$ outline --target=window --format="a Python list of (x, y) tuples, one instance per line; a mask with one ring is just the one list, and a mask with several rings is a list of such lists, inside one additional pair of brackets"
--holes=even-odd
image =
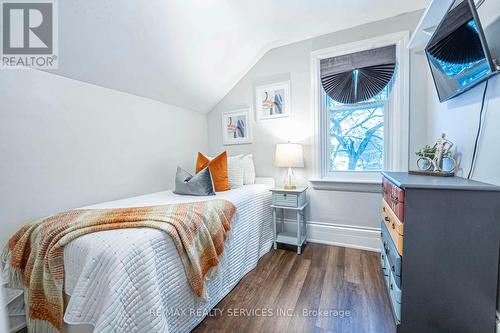
[(327, 160), (329, 172), (340, 171), (380, 171), (383, 169), (384, 153), (384, 115), (389, 97), (389, 87), (387, 86), (382, 92), (368, 101), (354, 104), (344, 104), (337, 102), (325, 94), (329, 122), (327, 130), (328, 144), (328, 155)]
[[(318, 188), (329, 189), (326, 183), (371, 183), (375, 184), (380, 182), (380, 170), (401, 171), (408, 169), (408, 122), (409, 106), (408, 101), (409, 53), (407, 47), (409, 33), (403, 32), (317, 51), (311, 53), (313, 104), (316, 122), (314, 157), (316, 176), (311, 181), (314, 187), (318, 183)], [(365, 96), (369, 88), (363, 87), (364, 91), (357, 91), (358, 79), (362, 75), (356, 69), (352, 70), (352, 84), (338, 93), (344, 100), (339, 102), (342, 98), (331, 98), (335, 93), (325, 91), (328, 76), (334, 78), (333, 87), (342, 79), (333, 68), (337, 66), (345, 66), (345, 62), (337, 61), (345, 55), (360, 54), (361, 61), (371, 62), (364, 52), (378, 49), (387, 49), (390, 45), (396, 56), (392, 69), (391, 79), (386, 79), (383, 88), (374, 96), (370, 95), (369, 98), (352, 98), (359, 94)], [(325, 60), (331, 63), (328, 67), (324, 66)], [(331, 69), (331, 73), (323, 74)]]

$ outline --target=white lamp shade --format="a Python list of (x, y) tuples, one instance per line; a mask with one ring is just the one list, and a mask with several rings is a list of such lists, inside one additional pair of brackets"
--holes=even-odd
[(276, 144), (275, 163), (276, 167), (291, 167), (295, 168), (300, 167), (304, 167), (303, 148), (301, 144), (289, 143), (283, 144)]

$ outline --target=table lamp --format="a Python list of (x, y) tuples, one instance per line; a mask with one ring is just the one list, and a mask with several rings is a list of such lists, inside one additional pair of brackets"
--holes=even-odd
[(278, 167), (284, 167), (288, 168), (287, 181), (283, 188), (287, 189), (295, 189), (296, 187), (293, 181), (293, 173), (292, 168), (304, 167), (303, 148), (301, 144), (292, 143), (288, 142), (289, 143), (279, 144), (276, 145), (275, 160), (275, 165)]

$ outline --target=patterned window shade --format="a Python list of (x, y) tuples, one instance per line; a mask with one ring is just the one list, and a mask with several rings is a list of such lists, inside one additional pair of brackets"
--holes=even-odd
[(390, 46), (368, 50), (346, 55), (329, 58), (321, 60), (320, 66), (322, 86), (327, 94), (334, 100), (340, 103), (347, 104), (353, 104), (368, 100), (379, 94), (389, 83), (394, 75), (396, 64), (396, 49), (394, 44)]

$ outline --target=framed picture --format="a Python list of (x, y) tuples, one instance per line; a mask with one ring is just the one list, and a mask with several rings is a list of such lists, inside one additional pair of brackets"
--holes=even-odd
[(252, 141), (250, 118), (250, 109), (238, 109), (240, 110), (228, 111), (222, 113), (222, 130), (223, 144), (226, 145), (244, 144), (251, 143)]
[(277, 118), (288, 117), (290, 114), (290, 81), (286, 81), (273, 84), (265, 85), (256, 87), (256, 117), (257, 121)]

